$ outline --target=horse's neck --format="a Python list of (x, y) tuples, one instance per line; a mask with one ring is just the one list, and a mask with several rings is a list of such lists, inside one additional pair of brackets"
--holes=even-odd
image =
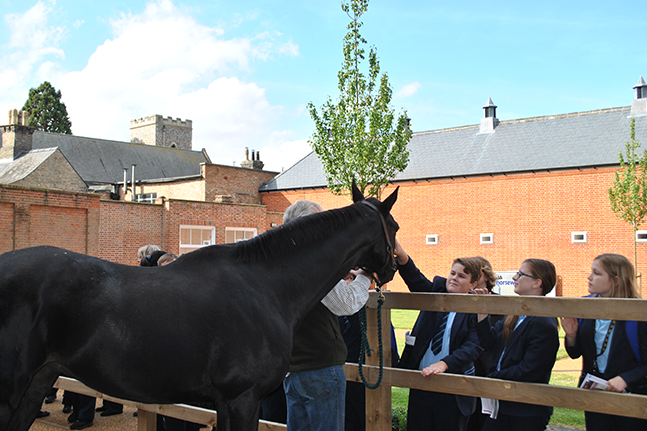
[(374, 230), (367, 229), (366, 220), (358, 220), (352, 222), (348, 228), (336, 235), (331, 235), (305, 247), (301, 247), (288, 255), (280, 257), (278, 263), (280, 267), (287, 268), (282, 273), (276, 289), (282, 289), (279, 293), (284, 306), (284, 312), (290, 315), (297, 322), (324, 297), (350, 270), (361, 262), (363, 256), (375, 239)]

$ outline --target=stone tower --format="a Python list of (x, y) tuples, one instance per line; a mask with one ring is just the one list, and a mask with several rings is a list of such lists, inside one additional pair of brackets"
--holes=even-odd
[(174, 119), (171, 117), (164, 118), (160, 115), (153, 115), (147, 117), (131, 120), (130, 131), (131, 129), (131, 142), (149, 145), (188, 150), (192, 150), (192, 121), (188, 120)]

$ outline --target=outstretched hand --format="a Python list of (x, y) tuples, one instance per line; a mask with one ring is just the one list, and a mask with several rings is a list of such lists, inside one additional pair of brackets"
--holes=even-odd
[(397, 263), (400, 265), (404, 265), (408, 262), (409, 258), (409, 257), (406, 252), (402, 247), (396, 237), (395, 243), (394, 254), (396, 258)]
[(443, 361), (439, 361), (439, 362), (432, 364), (421, 371), (422, 375), (426, 377), (432, 374), (438, 374), (443, 373), (448, 369), (448, 365)]

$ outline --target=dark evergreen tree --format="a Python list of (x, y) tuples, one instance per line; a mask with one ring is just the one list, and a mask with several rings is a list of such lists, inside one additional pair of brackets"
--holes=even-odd
[(29, 125), (43, 131), (67, 134), (72, 134), (71, 129), (71, 122), (69, 118), (65, 104), (61, 100), (61, 91), (55, 89), (48, 81), (44, 81), (37, 89), (31, 88), (29, 92), (29, 97), (21, 110), (28, 111), (30, 115)]

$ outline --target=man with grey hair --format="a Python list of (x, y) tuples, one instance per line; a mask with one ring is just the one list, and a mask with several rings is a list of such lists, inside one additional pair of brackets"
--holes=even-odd
[[(352, 315), (361, 309), (368, 300), (371, 277), (361, 269), (354, 269), (345, 278), (354, 279), (349, 282), (341, 280), (306, 317), (295, 334), (289, 372), (284, 381), (287, 405), (287, 422), (288, 430), (343, 431), (344, 427), (346, 380), (343, 368), (347, 355), (347, 348), (341, 335), (337, 316), (347, 316)], [(288, 207), (284, 215), (284, 224), (301, 217), (307, 216), (323, 211), (320, 205), (310, 201), (300, 200)]]

